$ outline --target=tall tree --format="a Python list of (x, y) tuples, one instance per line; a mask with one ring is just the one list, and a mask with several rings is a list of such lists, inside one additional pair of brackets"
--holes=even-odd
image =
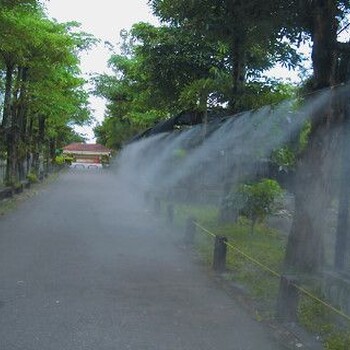
[(249, 1), (211, 0), (201, 1), (197, 0), (187, 1), (154, 0), (150, 1), (155, 13), (163, 21), (173, 26), (180, 27), (191, 33), (198, 33), (208, 40), (224, 44), (227, 49), (228, 66), (231, 73), (231, 90), (228, 98), (233, 111), (238, 111), (244, 108), (240, 102), (248, 77), (256, 77), (258, 73), (270, 68), (278, 61), (288, 65), (293, 66), (300, 62), (295, 50), (290, 47), (287, 42), (282, 40), (281, 27), (282, 20), (281, 15), (281, 1), (266, 1), (262, 2), (253, 0)]
[(89, 114), (87, 110), (87, 95), (82, 92), (84, 82), (80, 77), (78, 53), (80, 48), (88, 47), (92, 40), (91, 36), (71, 31), (75, 23), (61, 24), (47, 19), (42, 9), (38, 6), (29, 5), (19, 1), (17, 6), (3, 7), (0, 11), (1, 24), (0, 35), (2, 42), (0, 49), (0, 66), (4, 67), (6, 80), (4, 93), (5, 97), (1, 127), (1, 132), (5, 136), (7, 145), (7, 183), (15, 183), (23, 174), (22, 165), (25, 158), (29, 159), (30, 152), (34, 154), (34, 163), (38, 163), (39, 156), (47, 147), (49, 132), (56, 124), (59, 128), (64, 124), (74, 121), (83, 121), (89, 119)]
[[(327, 162), (335, 158), (334, 151), (334, 144), (341, 138), (339, 125), (343, 124), (346, 116), (337, 105), (336, 100), (329, 100), (328, 108), (316, 109), (312, 119), (308, 146), (299, 161), (296, 181), (298, 185), (295, 200), (296, 210), (288, 243), (285, 262), (286, 270), (292, 269), (307, 272), (317, 271), (323, 266), (323, 247), (322, 232), (325, 225), (323, 220), (327, 217), (326, 213), (332, 192), (331, 179), (331, 168), (327, 167)], [(299, 14), (294, 23), (293, 30), (302, 30), (312, 38), (312, 60), (313, 66), (312, 89), (316, 90), (337, 84), (337, 74), (340, 46), (344, 51), (344, 46), (339, 44), (337, 40), (337, 34), (339, 30), (340, 22), (346, 15), (350, 8), (350, 4), (345, 1), (323, 0), (312, 1), (295, 3), (294, 13)]]

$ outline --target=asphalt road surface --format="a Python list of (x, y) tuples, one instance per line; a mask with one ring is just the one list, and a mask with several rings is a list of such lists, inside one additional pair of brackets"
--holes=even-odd
[(0, 350), (182, 350), (269, 350), (282, 349), (263, 325), (254, 320), (235, 300), (222, 290), (218, 286), (188, 252), (181, 249), (170, 239), (159, 218), (152, 217), (135, 195), (109, 171), (93, 170), (72, 171), (60, 175), (59, 179), (41, 189), (37, 195), (20, 204), (18, 208), (0, 219)]

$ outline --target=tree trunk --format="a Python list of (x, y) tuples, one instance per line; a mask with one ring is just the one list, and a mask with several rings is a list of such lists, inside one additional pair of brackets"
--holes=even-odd
[[(323, 256), (322, 228), (329, 197), (329, 174), (326, 174), (325, 161), (331, 160), (330, 147), (330, 137), (329, 132), (336, 118), (334, 111), (317, 109), (313, 112), (312, 129), (308, 148), (299, 164), (296, 178), (295, 213), (286, 251), (285, 266), (287, 270), (294, 269), (305, 272), (317, 271), (322, 264)], [(315, 89), (331, 86), (335, 79), (336, 56), (335, 55), (337, 24), (336, 17), (336, 3), (332, 0), (315, 0), (313, 4), (312, 21), (312, 36), (313, 42), (312, 57), (314, 73)]]
[(39, 174), (41, 166), (40, 162), (40, 158), (43, 154), (43, 148), (45, 136), (45, 117), (39, 115), (38, 120), (38, 133), (36, 138), (36, 142), (35, 151), (33, 157), (33, 166), (36, 173), (37, 174)]
[(241, 110), (241, 104), (240, 100), (244, 92), (245, 83), (246, 79), (246, 58), (244, 34), (238, 38), (237, 34), (232, 46), (231, 50), (232, 62), (232, 95), (230, 105), (231, 109), (235, 114)]
[(15, 148), (16, 150), (15, 139), (13, 133), (13, 128), (15, 123), (14, 120), (12, 95), (14, 66), (12, 63), (8, 63), (6, 67), (5, 89), (4, 104), (2, 125), (4, 129), (5, 133), (6, 143), (7, 159), (5, 181), (8, 185), (12, 185), (16, 180), (16, 159)]
[(336, 55), (337, 30), (338, 26), (336, 18), (337, 8), (335, 0), (315, 0), (313, 3), (312, 37), (313, 42), (312, 57), (315, 86), (314, 85), (315, 90), (330, 86), (335, 83)]
[(32, 148), (34, 143), (33, 126), (34, 117), (32, 116), (30, 116), (28, 121), (27, 124), (26, 133), (26, 137), (28, 141), (28, 146), (26, 152), (26, 157), (27, 169), (27, 173), (32, 172), (33, 162), (33, 148)]
[(207, 131), (208, 118), (207, 103), (208, 95), (207, 91), (203, 91), (200, 95), (200, 103), (199, 101), (200, 107), (199, 105), (200, 110), (203, 114), (202, 120), (203, 130), (203, 139), (206, 137)]
[(350, 108), (349, 103), (346, 103), (345, 108), (344, 117), (345, 121), (341, 136), (340, 175), (339, 197), (337, 226), (336, 237), (335, 250), (334, 265), (336, 270), (340, 271), (344, 269), (346, 258), (349, 236), (349, 211), (350, 189), (349, 183), (350, 165), (350, 131), (349, 118)]
[(8, 63), (6, 66), (5, 88), (4, 101), (3, 114), (2, 123), (2, 127), (5, 129), (9, 128), (11, 124), (11, 114), (12, 94), (13, 78), (14, 68), (14, 64)]
[(14, 92), (13, 101), (13, 131), (12, 131), (15, 142), (14, 150), (15, 154), (16, 167), (18, 170), (18, 176), (19, 180), (23, 180), (26, 174), (25, 173), (24, 164), (26, 156), (26, 150), (27, 146), (26, 139), (26, 116), (27, 108), (25, 100), (26, 96), (27, 72), (27, 68), (19, 67), (18, 70), (16, 85), (17, 87)]

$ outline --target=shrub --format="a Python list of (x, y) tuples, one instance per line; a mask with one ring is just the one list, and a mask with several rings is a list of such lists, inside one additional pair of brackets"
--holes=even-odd
[(38, 182), (38, 178), (36, 174), (33, 172), (29, 172), (27, 175), (27, 179), (32, 183), (36, 183)]
[(60, 156), (56, 156), (54, 160), (54, 163), (58, 165), (63, 165), (65, 162), (65, 157), (62, 155), (58, 155)]
[(234, 202), (240, 213), (250, 219), (251, 223), (251, 233), (253, 233), (255, 224), (259, 220), (263, 220), (267, 215), (272, 213), (274, 208), (273, 205), (277, 197), (278, 197), (282, 194), (282, 190), (277, 181), (270, 179), (262, 179), (261, 181), (250, 184), (242, 184), (234, 194)]

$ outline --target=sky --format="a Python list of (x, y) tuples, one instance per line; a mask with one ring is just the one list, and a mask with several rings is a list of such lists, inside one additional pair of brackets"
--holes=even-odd
[[(104, 46), (103, 42), (108, 41), (117, 46), (120, 38), (119, 34), (122, 29), (130, 29), (133, 24), (142, 21), (157, 24), (157, 19), (152, 14), (146, 0), (130, 0), (126, 1), (108, 0), (89, 1), (85, 0), (49, 0), (44, 2), (48, 16), (55, 19), (59, 22), (75, 21), (81, 23), (81, 30), (92, 34), (102, 42), (87, 53), (82, 54), (81, 59), (81, 69), (84, 77), (88, 77), (89, 73), (109, 73), (107, 62), (111, 54)], [(104, 116), (105, 102), (102, 98), (90, 97), (90, 103), (94, 112), (93, 114), (97, 122), (101, 122)], [(86, 135), (89, 142), (95, 142), (92, 129), (93, 125), (89, 127), (77, 128), (78, 132)]]

